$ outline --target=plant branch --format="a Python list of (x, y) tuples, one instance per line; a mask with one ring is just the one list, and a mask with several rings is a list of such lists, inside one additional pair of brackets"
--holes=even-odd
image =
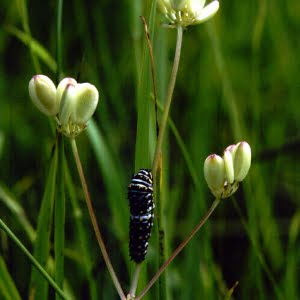
[(155, 181), (156, 174), (160, 159), (161, 154), (162, 144), (164, 136), (170, 109), (172, 98), (173, 93), (175, 85), (177, 74), (180, 58), (182, 43), (183, 30), (180, 24), (177, 28), (177, 37), (176, 48), (174, 58), (173, 66), (171, 75), (167, 92), (166, 100), (162, 118), (157, 142), (153, 161), (152, 168), (152, 174)]
[(181, 243), (168, 259), (161, 267), (138, 297), (136, 297), (136, 300), (140, 300), (152, 286), (159, 277), (165, 270), (167, 267), (175, 258), (187, 244), (199, 230), (206, 222), (220, 202), (220, 198), (216, 198), (210, 208), (205, 215), (201, 220), (198, 225), (194, 228), (187, 238)]
[(62, 24), (63, 4), (63, 0), (58, 0), (57, 7), (57, 15), (56, 34), (56, 59), (57, 63), (56, 78), (56, 83), (58, 84), (60, 80), (60, 77), (62, 69)]
[(76, 142), (73, 137), (71, 140), (72, 149), (73, 153), (76, 163), (81, 182), (85, 197), (86, 202), (88, 209), (89, 214), (97, 240), (105, 262), (112, 279), (116, 288), (121, 299), (126, 299), (123, 291), (121, 287), (112, 265), (107, 251), (104, 243), (96, 217), (92, 204), (89, 193), (82, 166), (81, 163), (77, 147)]

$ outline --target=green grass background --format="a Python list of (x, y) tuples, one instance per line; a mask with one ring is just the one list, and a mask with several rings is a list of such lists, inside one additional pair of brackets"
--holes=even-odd
[[(218, 14), (207, 24), (189, 28), (184, 32), (182, 54), (171, 112), (171, 117), (186, 147), (191, 164), (187, 163), (174, 132), (169, 130), (164, 143), (162, 194), (167, 250), (169, 254), (188, 234), (205, 213), (213, 199), (203, 179), (203, 162), (210, 153), (220, 153), (228, 145), (245, 139), (252, 146), (253, 163), (249, 174), (235, 195), (223, 201), (209, 221), (167, 269), (167, 283), (169, 299), (226, 299), (230, 288), (238, 281), (231, 299), (300, 299), (300, 242), (299, 161), (300, 137), (299, 133), (300, 115), (299, 103), (300, 87), (300, 4), (298, 0), (281, 1), (277, 0), (233, 1), (221, 0)], [(99, 88), (100, 102), (89, 128), (77, 140), (92, 199), (110, 256), (125, 293), (129, 290), (133, 266), (128, 257), (128, 234), (129, 212), (126, 195), (130, 177), (138, 168), (149, 168), (155, 145), (152, 132), (154, 121), (151, 77), (148, 64), (149, 60), (140, 14), (149, 19), (152, 0), (93, 1), (64, 1), (62, 25), (62, 70), (64, 75), (93, 83)], [(16, 1), (1, 0), (0, 7), (0, 216), (32, 252), (37, 221), (55, 139), (53, 126), (32, 104), (28, 95), (28, 82), (38, 71), (55, 79), (56, 27), (57, 2), (53, 1)], [(65, 276), (68, 289), (75, 299), (118, 299), (100, 253), (90, 224), (69, 143), (65, 142), (66, 159), (70, 172), (67, 177), (66, 206)], [(31, 267), (29, 261), (1, 230), (0, 299), (15, 299), (4, 293), (3, 281), (14, 285), (23, 299), (27, 299)], [(155, 58), (159, 101), (163, 103), (172, 63), (176, 34), (175, 30), (162, 28), (161, 24), (164, 19), (157, 12), (151, 32)], [(142, 289), (157, 270), (155, 234), (151, 240), (138, 291)], [(36, 51), (29, 51), (30, 35), (47, 50), (45, 55), (38, 46)], [(144, 299), (157, 299), (155, 286)], [(81, 231), (77, 231), (78, 211), (81, 211)], [(53, 291), (49, 289), (49, 299), (53, 299)], [(88, 251), (89, 257), (82, 258)]]

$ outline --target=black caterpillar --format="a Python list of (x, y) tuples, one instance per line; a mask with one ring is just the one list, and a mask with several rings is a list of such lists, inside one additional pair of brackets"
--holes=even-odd
[(151, 229), (153, 225), (153, 219), (154, 215), (153, 212), (154, 208), (153, 197), (153, 188), (152, 175), (150, 170), (144, 169), (140, 169), (132, 178), (130, 183), (128, 186), (128, 195), (130, 210), (130, 231), (129, 235), (130, 239), (129, 247), (129, 251), (131, 259), (137, 263), (141, 263), (145, 258), (147, 251), (148, 245), (148, 241), (151, 235)]

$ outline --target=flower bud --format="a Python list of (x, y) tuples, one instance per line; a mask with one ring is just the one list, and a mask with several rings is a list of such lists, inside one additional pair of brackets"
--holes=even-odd
[(233, 144), (229, 146), (225, 149), (225, 151), (229, 151), (231, 154), (234, 161), (235, 152), (237, 148), (237, 145), (235, 144)]
[(74, 107), (75, 103), (74, 96), (76, 88), (76, 86), (70, 83), (64, 87), (64, 89), (63, 93), (61, 97), (60, 104), (59, 117), (60, 125), (66, 125), (70, 122), (71, 116), (72, 115), (74, 111)]
[(67, 85), (70, 84), (76, 86), (77, 82), (75, 79), (68, 77), (67, 77), (60, 81), (60, 83), (58, 85), (56, 93), (56, 100), (59, 106), (62, 98), (62, 96), (65, 90)]
[(237, 144), (237, 145), (234, 157), (234, 174), (235, 180), (240, 182), (241, 181), (245, 178), (250, 168), (251, 164), (251, 149), (248, 143), (246, 142), (241, 142)]
[(219, 8), (219, 1), (215, 0), (207, 5), (205, 7), (205, 0), (158, 0), (158, 6), (167, 19), (170, 21), (171, 25), (180, 25), (184, 27), (190, 26), (191, 25), (195, 25), (204, 22), (209, 19), (215, 15)]
[(209, 187), (213, 193), (216, 197), (220, 197), (224, 186), (225, 177), (225, 173), (224, 160), (219, 156), (215, 154), (211, 154), (213, 155), (208, 156), (205, 161), (204, 164), (204, 176), (207, 183)]
[(206, 1), (204, 0), (187, 0), (185, 6), (187, 11), (200, 12), (202, 10), (204, 6)]
[(225, 171), (225, 175), (227, 182), (227, 183), (232, 184), (234, 181), (234, 168), (232, 155), (230, 151), (226, 149), (224, 152), (223, 158), (224, 162)]
[(48, 116), (55, 116), (58, 112), (59, 106), (56, 100), (56, 88), (54, 84), (51, 79), (44, 75), (37, 75), (33, 76), (29, 83), (29, 94), (31, 99), (35, 105), (40, 111)]
[(205, 1), (202, 1), (192, 0), (189, 2), (194, 2), (192, 3), (199, 2), (204, 2), (203, 5), (200, 3), (197, 6), (194, 11), (195, 11), (195, 15), (197, 15), (196, 20), (194, 23), (195, 24), (199, 24), (204, 22), (211, 18), (215, 15), (219, 8), (219, 3), (218, 1), (214, 1), (208, 4), (207, 6), (203, 7)]
[(99, 95), (97, 88), (93, 85), (88, 83), (83, 83), (81, 84), (77, 84), (75, 92), (73, 96), (74, 96), (74, 110), (72, 115), (71, 116), (72, 121), (77, 124), (86, 124), (89, 119), (91, 118), (95, 111), (98, 103)]

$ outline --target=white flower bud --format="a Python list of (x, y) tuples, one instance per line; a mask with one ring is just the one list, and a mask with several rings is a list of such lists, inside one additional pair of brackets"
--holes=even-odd
[(63, 87), (65, 88), (64, 89), (63, 94), (62, 94), (60, 102), (59, 117), (60, 125), (67, 125), (70, 121), (71, 117), (74, 112), (74, 107), (75, 103), (74, 96), (76, 88), (76, 86), (70, 83)]
[(66, 88), (66, 86), (70, 84), (76, 86), (77, 82), (75, 79), (68, 77), (67, 77), (60, 81), (60, 83), (58, 85), (56, 93), (56, 100), (59, 106), (62, 98), (62, 96)]
[(234, 157), (234, 174), (235, 180), (240, 182), (241, 181), (245, 178), (250, 168), (251, 164), (251, 149), (248, 143), (246, 142), (241, 142), (237, 144), (237, 145)]
[(234, 181), (234, 168), (232, 155), (230, 151), (226, 149), (224, 152), (223, 158), (224, 162), (225, 170), (225, 176), (228, 184), (232, 184)]
[(203, 8), (205, 4), (206, 1), (204, 0), (187, 0), (186, 3), (186, 10), (189, 11), (196, 12), (200, 12)]
[(204, 164), (204, 176), (207, 183), (209, 187), (213, 193), (216, 197), (220, 197), (224, 187), (225, 177), (225, 173), (224, 160), (219, 156), (215, 154), (211, 154), (213, 155), (208, 156), (205, 161)]
[(44, 75), (36, 75), (30, 80), (29, 85), (29, 94), (31, 99), (35, 105), (40, 111), (48, 116), (55, 116), (58, 112), (59, 106), (56, 100), (56, 88), (54, 84), (51, 79)]
[[(197, 10), (197, 15), (196, 20), (194, 24), (199, 24), (204, 22), (211, 18), (215, 15), (219, 8), (219, 2), (217, 1), (213, 1), (203, 8)], [(192, 1), (195, 2), (195, 0)], [(199, 6), (200, 8), (200, 3)]]
[(90, 118), (91, 118), (95, 111), (98, 103), (99, 95), (97, 88), (93, 85), (88, 83), (83, 83), (81, 84), (77, 84), (74, 95), (74, 108), (73, 113), (71, 116), (72, 121), (77, 124), (86, 124)]
[(237, 145), (235, 144), (233, 144), (229, 146), (224, 150), (227, 151), (228, 150), (231, 154), (234, 161), (235, 152), (237, 148)]
[(212, 2), (205, 6), (205, 0), (158, 0), (158, 6), (167, 19), (169, 20), (171, 24), (176, 25), (180, 25), (184, 27), (197, 24), (202, 23), (209, 19), (215, 15), (219, 8), (219, 2), (216, 0)]

